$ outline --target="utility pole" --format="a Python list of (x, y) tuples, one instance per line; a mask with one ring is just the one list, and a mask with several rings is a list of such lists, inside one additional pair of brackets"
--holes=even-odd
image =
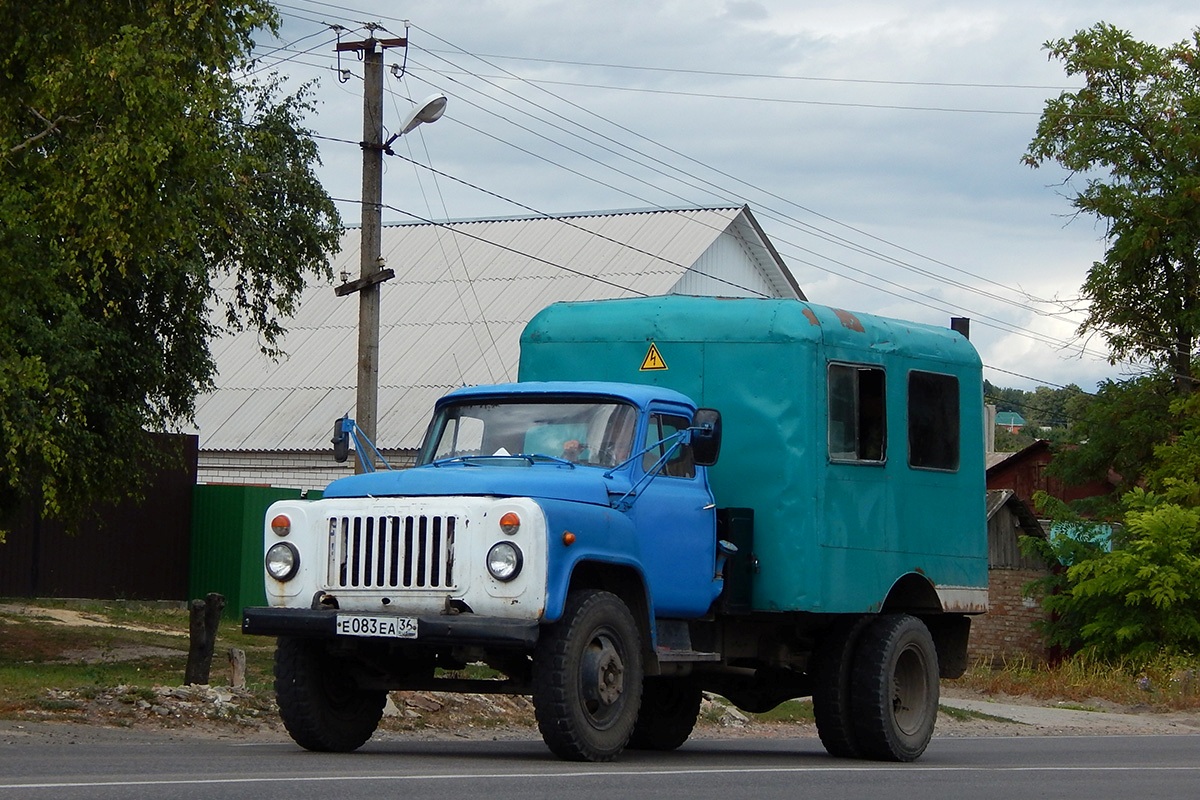
[[(384, 49), (408, 46), (405, 38), (375, 39), (375, 26), (369, 26), (372, 35), (363, 41), (338, 43), (336, 51), (361, 51), (364, 67), (362, 165), (362, 185), (360, 275), (357, 280), (345, 283), (335, 289), (339, 296), (359, 292), (359, 300), (357, 392), (355, 418), (358, 426), (368, 440), (375, 443), (378, 411), (379, 339), (380, 323), (380, 284), (394, 276), (394, 270), (386, 269), (381, 253), (382, 161), (386, 146), (383, 141), (383, 81)], [(355, 470), (363, 472), (363, 459), (359, 458)]]

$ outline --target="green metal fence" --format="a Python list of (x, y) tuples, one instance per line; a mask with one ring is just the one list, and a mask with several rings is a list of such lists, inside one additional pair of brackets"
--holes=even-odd
[(218, 485), (196, 485), (193, 494), (189, 586), (189, 598), (201, 598), (211, 592), (218, 592), (226, 597), (225, 617), (238, 618), (244, 606), (265, 605), (263, 569), (263, 537), (264, 515), (270, 504), (278, 500), (304, 497), (318, 499), (320, 492), (274, 487)]

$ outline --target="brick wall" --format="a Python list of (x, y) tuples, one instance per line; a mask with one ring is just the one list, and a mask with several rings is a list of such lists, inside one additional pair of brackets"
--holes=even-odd
[[(354, 474), (354, 457), (342, 464), (335, 462), (330, 451), (272, 453), (268, 452), (220, 451), (200, 451), (197, 467), (197, 483), (209, 484), (256, 485), (315, 490), (323, 490), (332, 480)], [(385, 456), (394, 468), (412, 466), (413, 454), (406, 452), (386, 452)]]
[(1023, 656), (1039, 659), (1045, 658), (1045, 647), (1040, 634), (1033, 627), (1035, 622), (1043, 618), (1043, 613), (1037, 600), (1023, 596), (1022, 588), (1029, 582), (1045, 575), (1046, 570), (1028, 569), (990, 569), (989, 574), (989, 613), (972, 618), (969, 652), (971, 661), (1001, 662)]

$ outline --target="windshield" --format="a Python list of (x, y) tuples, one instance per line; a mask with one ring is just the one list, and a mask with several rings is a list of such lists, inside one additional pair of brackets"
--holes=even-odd
[(443, 407), (433, 421), (419, 461), (423, 465), (440, 459), (485, 456), (541, 455), (564, 459), (578, 464), (609, 467), (618, 465), (630, 456), (637, 419), (636, 409), (631, 405), (612, 401), (572, 398), (565, 400), (539, 398), (487, 402), (467, 401)]

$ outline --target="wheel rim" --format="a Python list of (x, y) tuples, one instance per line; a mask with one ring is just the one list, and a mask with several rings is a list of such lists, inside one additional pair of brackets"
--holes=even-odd
[(598, 729), (606, 729), (616, 720), (624, 696), (625, 680), (625, 664), (620, 647), (614, 636), (608, 631), (596, 632), (585, 648), (581, 662), (580, 677), (580, 694), (582, 707), (590, 723)]
[(929, 688), (926, 681), (927, 670), (924, 655), (917, 645), (908, 645), (898, 655), (892, 681), (892, 710), (896, 726), (906, 735), (914, 735), (920, 732), (925, 722), (929, 695)]

